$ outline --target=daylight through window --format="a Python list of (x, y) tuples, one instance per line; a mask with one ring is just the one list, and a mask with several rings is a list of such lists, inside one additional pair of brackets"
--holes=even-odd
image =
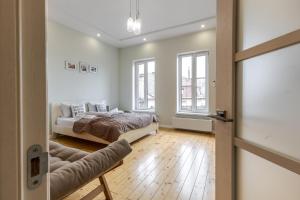
[(134, 109), (137, 110), (147, 110), (154, 111), (155, 109), (155, 62), (152, 58), (151, 60), (147, 60), (137, 61), (134, 63), (135, 79), (134, 83), (135, 87), (135, 102)]
[(182, 54), (178, 55), (178, 66), (177, 70), (178, 78), (177, 77), (178, 86), (177, 111), (185, 113), (207, 113), (208, 111), (208, 52), (197, 52), (199, 53)]

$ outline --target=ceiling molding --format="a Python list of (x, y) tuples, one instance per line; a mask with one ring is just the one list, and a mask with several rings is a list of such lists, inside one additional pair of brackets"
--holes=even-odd
[(173, 26), (171, 26), (161, 29), (151, 31), (137, 35), (132, 35), (134, 36), (119, 39), (120, 42), (133, 39), (138, 38), (145, 36), (151, 35), (152, 34), (159, 33), (165, 31), (179, 28), (190, 25), (196, 24), (202, 22), (204, 23), (205, 21), (217, 19), (216, 18), (215, 16), (210, 16), (212, 17), (203, 18), (205, 19), (200, 19), (189, 22), (186, 23)]
[[(101, 37), (96, 39), (119, 48), (126, 47), (141, 44), (145, 42), (143, 39), (146, 38), (148, 42), (152, 42), (158, 40), (179, 36), (200, 31), (202, 31), (216, 27), (216, 17), (214, 16), (214, 12), (211, 12), (205, 16), (201, 17), (195, 15), (195, 8), (194, 11), (194, 15), (190, 14), (195, 17), (187, 17), (186, 20), (179, 20), (181, 19), (180, 15), (176, 17), (175, 22), (173, 17), (169, 18), (163, 22), (156, 25), (153, 21), (149, 21), (152, 23), (143, 24), (148, 26), (144, 30), (148, 31), (138, 35), (131, 35), (126, 32), (126, 27), (120, 31), (120, 27), (116, 28), (111, 28), (105, 29), (102, 27), (108, 27), (104, 24), (98, 23), (93, 20), (89, 20), (87, 16), (91, 16), (87, 13), (81, 15), (74, 11), (74, 9), (69, 9), (62, 3), (60, 3), (60, 0), (54, 0), (51, 5), (48, 14), (48, 19), (49, 19), (75, 30), (96, 38), (97, 33), (101, 33)], [(124, 18), (123, 13), (122, 15), (114, 14), (115, 19)], [(82, 5), (79, 0), (76, 0), (77, 6)], [(202, 23), (206, 25), (204, 29), (200, 27)], [(72, 0), (65, 0), (64, 2), (72, 3)], [(115, 6), (110, 3), (110, 10)], [(125, 24), (121, 24), (118, 21), (118, 26), (122, 26)], [(107, 15), (102, 15), (102, 19)], [(198, 2), (200, 0), (194, 0)], [(208, 0), (209, 2), (212, 0)]]

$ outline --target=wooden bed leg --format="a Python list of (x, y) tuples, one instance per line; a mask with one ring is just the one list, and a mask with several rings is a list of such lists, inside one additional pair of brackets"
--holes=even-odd
[(56, 139), (58, 136), (58, 134), (53, 132), (50, 134), (50, 138), (52, 139)]
[(105, 177), (103, 176), (105, 175), (101, 176), (100, 175), (99, 180), (100, 182), (103, 187), (103, 191), (105, 195), (106, 199), (107, 200), (113, 200), (112, 196), (110, 191)]

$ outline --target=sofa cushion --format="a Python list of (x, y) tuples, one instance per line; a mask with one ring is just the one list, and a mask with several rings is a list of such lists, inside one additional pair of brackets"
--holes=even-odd
[(127, 141), (123, 139), (115, 142), (109, 145), (105, 148), (89, 154), (85, 152), (76, 149), (70, 148), (50, 141), (50, 161), (51, 169), (50, 178), (51, 200), (59, 199), (63, 197), (79, 187), (98, 177), (102, 173), (103, 173), (123, 159), (127, 155), (132, 151), (131, 147)]
[(63, 145), (50, 141), (49, 144), (50, 165), (50, 172), (52, 172), (57, 169), (67, 164), (78, 160), (88, 155), (88, 153), (74, 148), (67, 147)]

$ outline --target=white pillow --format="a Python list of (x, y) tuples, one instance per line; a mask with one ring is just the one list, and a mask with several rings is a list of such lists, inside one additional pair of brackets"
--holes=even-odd
[(63, 117), (72, 117), (71, 105), (67, 104), (61, 104), (60, 107), (60, 109), (62, 113)]
[(97, 109), (96, 104), (88, 103), (87, 102), (87, 106), (88, 112), (97, 112)]
[(97, 112), (107, 112), (106, 104), (96, 104)]
[(119, 111), (118, 108), (114, 108), (109, 111), (109, 112), (114, 113)]
[(116, 108), (112, 109), (108, 112), (113, 113), (124, 113), (124, 111), (117, 109), (119, 108)]
[(83, 104), (79, 104), (77, 105), (71, 105), (72, 117), (74, 117), (74, 118), (79, 115), (85, 113), (85, 105)]

